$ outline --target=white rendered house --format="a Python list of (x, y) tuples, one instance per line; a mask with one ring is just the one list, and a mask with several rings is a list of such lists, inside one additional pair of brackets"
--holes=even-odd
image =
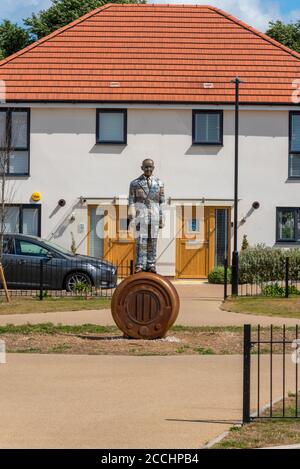
[[(69, 248), (74, 237), (78, 252), (108, 259), (118, 264), (127, 263), (134, 255), (134, 242), (127, 219), (127, 195), (130, 181), (139, 175), (142, 160), (148, 156), (155, 161), (155, 173), (165, 182), (166, 204), (166, 226), (159, 232), (157, 269), (161, 274), (183, 278), (205, 278), (214, 265), (220, 264), (231, 251), (233, 210), (234, 144), (234, 86), (230, 81), (238, 75), (246, 82), (241, 85), (239, 189), (239, 247), (245, 234), (250, 244), (263, 243), (272, 246), (297, 246), (300, 242), (300, 113), (297, 92), (297, 81), (300, 77), (300, 55), (216, 8), (199, 6), (137, 5), (107, 4), (0, 63), (0, 78), (5, 86), (5, 95), (0, 110), (0, 135), (10, 138), (13, 149), (7, 173), (14, 193), (7, 222), (7, 230), (37, 235)], [(33, 195), (40, 192), (40, 200)]]

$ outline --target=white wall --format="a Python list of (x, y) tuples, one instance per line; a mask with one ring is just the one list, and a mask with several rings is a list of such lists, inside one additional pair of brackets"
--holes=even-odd
[[(76, 207), (76, 220), (71, 224), (64, 218), (72, 212), (72, 207), (78, 203), (78, 196), (111, 198), (121, 194), (127, 194), (129, 182), (141, 173), (140, 166), (145, 156), (155, 160), (155, 172), (165, 183), (166, 198), (233, 199), (234, 135), (234, 111), (224, 110), (224, 147), (192, 146), (192, 113), (190, 109), (128, 109), (128, 146), (95, 145), (96, 109), (59, 109), (33, 108), (31, 112), (31, 138), (30, 177), (18, 179), (16, 183), (18, 188), (14, 202), (30, 202), (31, 193), (39, 190), (42, 194), (42, 237), (50, 239), (53, 232), (55, 240), (69, 249), (71, 242), (70, 231), (73, 231), (82, 253), (86, 253), (86, 233), (77, 233), (77, 224), (83, 220), (87, 229), (87, 213), (84, 207)], [(248, 214), (247, 221), (239, 227), (240, 246), (243, 233), (247, 234), (250, 243), (264, 242), (272, 246), (275, 242), (275, 226), (276, 206), (300, 206), (299, 183), (288, 182), (288, 111), (272, 111), (241, 111), (240, 134), (240, 198), (239, 219)], [(175, 243), (167, 239), (159, 240), (159, 250), (162, 273), (174, 274), (175, 258)], [(254, 200), (260, 201), (261, 207), (252, 214), (248, 213)], [(65, 198), (68, 204), (63, 208), (57, 208), (59, 198)]]

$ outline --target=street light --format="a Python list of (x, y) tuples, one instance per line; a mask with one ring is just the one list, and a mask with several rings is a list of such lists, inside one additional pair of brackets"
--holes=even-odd
[(234, 175), (234, 245), (232, 255), (232, 295), (238, 295), (238, 277), (239, 265), (238, 242), (238, 170), (239, 142), (239, 84), (244, 83), (238, 76), (230, 82), (235, 84), (235, 152)]

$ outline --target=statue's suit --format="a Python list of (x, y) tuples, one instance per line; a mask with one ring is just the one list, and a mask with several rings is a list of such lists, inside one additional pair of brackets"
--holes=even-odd
[(157, 177), (151, 175), (149, 179), (143, 174), (130, 183), (129, 196), (129, 215), (135, 220), (136, 254), (136, 267), (142, 267), (143, 270), (147, 270), (156, 264), (156, 252), (158, 229), (164, 225), (164, 206), (165, 202), (164, 187), (163, 182)]

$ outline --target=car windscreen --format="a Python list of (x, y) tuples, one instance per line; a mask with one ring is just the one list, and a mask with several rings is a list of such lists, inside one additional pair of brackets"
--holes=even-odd
[(61, 253), (66, 255), (73, 256), (75, 255), (70, 251), (57, 244), (50, 241), (47, 241), (43, 240), (43, 243), (50, 248), (52, 248)]

